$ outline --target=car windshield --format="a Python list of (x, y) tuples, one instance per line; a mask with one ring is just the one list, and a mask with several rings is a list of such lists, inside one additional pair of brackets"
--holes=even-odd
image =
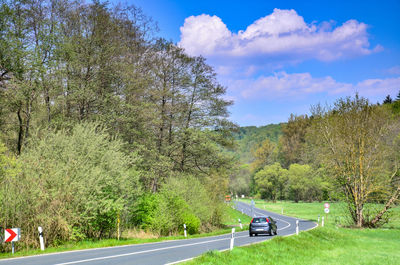
[(270, 221), (266, 218), (254, 218), (252, 222), (253, 223), (267, 223)]

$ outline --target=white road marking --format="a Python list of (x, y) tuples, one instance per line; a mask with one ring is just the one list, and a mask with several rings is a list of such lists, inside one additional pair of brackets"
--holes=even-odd
[[(178, 248), (196, 245), (206, 244), (208, 243), (226, 240), (230, 240), (230, 236), (229, 238), (225, 238), (201, 242), (186, 244), (185, 245), (173, 246), (161, 248), (154, 249), (141, 251), (128, 253), (116, 255), (101, 257), (89, 259), (79, 260), (70, 262), (54, 264), (55, 265), (64, 265), (75, 264), (93, 261), (109, 259), (121, 257), (134, 255), (152, 252), (163, 250)], [(237, 238), (248, 237), (246, 234), (245, 236), (240, 236), (234, 238)]]

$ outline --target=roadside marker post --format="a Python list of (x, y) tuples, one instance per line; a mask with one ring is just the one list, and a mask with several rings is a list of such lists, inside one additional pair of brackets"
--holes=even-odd
[(43, 252), (45, 250), (44, 243), (43, 234), (43, 230), (41, 226), (38, 227), (39, 235), (40, 247)]
[(184, 223), (184, 237), (188, 237), (187, 236), (186, 223), (185, 225)]
[(321, 226), (324, 227), (324, 216), (322, 216), (322, 221)]
[(296, 220), (296, 235), (300, 234), (299, 233), (299, 220)]
[(234, 243), (234, 238), (235, 228), (232, 228), (232, 231), (230, 245), (230, 251), (234, 250), (233, 249)]
[(241, 224), (241, 219), (239, 217), (238, 222), (239, 220), (240, 229), (243, 229), (242, 222)]

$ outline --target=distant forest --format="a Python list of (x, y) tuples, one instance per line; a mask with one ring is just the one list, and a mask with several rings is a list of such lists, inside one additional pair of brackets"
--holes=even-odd
[(237, 145), (235, 151), (241, 163), (249, 163), (253, 162), (255, 158), (252, 151), (258, 148), (267, 137), (272, 143), (278, 143), (279, 138), (282, 134), (282, 124), (269, 124), (269, 125), (257, 127), (255, 126), (250, 126), (240, 127), (238, 132), (234, 134), (235, 141)]

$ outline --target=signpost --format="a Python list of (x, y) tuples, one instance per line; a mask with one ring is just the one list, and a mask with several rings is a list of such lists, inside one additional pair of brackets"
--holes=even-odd
[(14, 243), (15, 242), (20, 240), (20, 228), (14, 228), (10, 229), (5, 229), (5, 233), (4, 240), (6, 242), (12, 242), (12, 254), (16, 253), (15, 252), (15, 248)]
[[(330, 208), (330, 204), (328, 203), (324, 203), (324, 211), (327, 215), (330, 211), (329, 208)], [(328, 219), (326, 214), (326, 221)]]

